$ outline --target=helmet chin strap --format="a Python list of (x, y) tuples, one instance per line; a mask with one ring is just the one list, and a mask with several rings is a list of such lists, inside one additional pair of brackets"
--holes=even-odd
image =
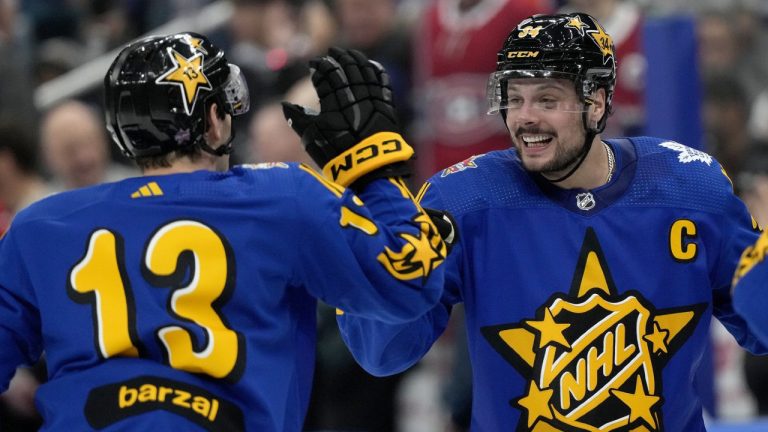
[(584, 144), (583, 144), (581, 152), (575, 157), (576, 162), (574, 166), (564, 175), (556, 179), (546, 179), (552, 183), (558, 183), (563, 181), (567, 179), (575, 173), (575, 172), (585, 160), (588, 154), (595, 137), (598, 134), (593, 130), (591, 129), (587, 131)]
[(594, 140), (598, 132), (598, 130), (588, 127), (587, 115), (588, 113), (586, 110), (582, 115), (582, 119), (586, 130), (585, 141), (579, 154), (575, 157), (571, 163), (575, 161), (575, 165), (564, 175), (556, 179), (546, 179), (552, 183), (559, 183), (571, 177), (584, 161), (588, 154)]

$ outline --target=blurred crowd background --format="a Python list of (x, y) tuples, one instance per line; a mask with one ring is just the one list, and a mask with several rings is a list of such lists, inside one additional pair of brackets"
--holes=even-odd
[[(760, 0), (149, 0), (0, 0), (0, 233), (7, 227), (15, 212), (47, 194), (139, 174), (111, 143), (104, 126), (101, 87), (106, 69), (120, 47), (139, 36), (192, 30), (209, 35), (246, 74), (252, 97), (250, 114), (236, 125), (235, 164), (287, 160), (311, 163), (284, 120), (279, 103), (282, 99), (314, 107), (318, 102), (308, 78), (307, 59), (323, 54), (331, 44), (356, 48), (382, 63), (390, 73), (405, 135), (416, 149), (414, 187), (439, 170), (483, 152), (509, 147), (509, 138), (500, 118), (486, 115), (485, 83), (494, 68), (498, 48), (516, 23), (530, 14), (564, 10), (581, 10), (598, 18), (615, 41), (618, 58), (618, 84), (606, 137), (647, 134), (660, 130), (653, 115), (663, 108), (679, 112), (694, 123), (680, 123), (685, 144), (708, 151), (720, 161), (761, 226), (768, 224), (768, 1)], [(306, 431), (416, 432), (465, 431), (471, 407), (471, 382), (460, 311), (453, 314), (453, 324), (424, 360), (408, 372), (389, 378), (372, 378), (357, 367), (338, 336), (333, 309), (322, 306), (318, 312), (319, 340), (315, 385), (306, 424)], [(768, 415), (768, 361), (745, 354), (717, 323), (712, 328), (711, 374), (701, 380), (711, 397), (704, 402), (712, 423), (747, 421)], [(40, 425), (32, 400), (36, 387), (45, 380), (45, 362), (19, 370), (9, 391), (0, 398), (0, 431), (35, 431)], [(667, 79), (685, 83), (695, 90), (687, 96), (659, 92), (658, 71)], [(675, 37), (650, 45), (657, 22), (690, 35), (689, 44)], [(666, 75), (666, 65), (683, 58), (682, 76)]]

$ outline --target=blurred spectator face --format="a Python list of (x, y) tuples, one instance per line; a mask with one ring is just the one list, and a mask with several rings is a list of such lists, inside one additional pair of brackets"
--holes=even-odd
[(46, 115), (42, 122), (41, 141), (44, 161), (49, 171), (67, 188), (73, 188), (87, 186), (99, 183), (104, 180), (109, 162), (109, 150), (103, 124), (93, 110), (79, 102), (67, 102), (55, 108)]
[[(42, 185), (36, 171), (36, 161), (37, 157), (34, 139), (29, 133), (27, 129), (22, 127), (15, 123), (4, 122), (0, 127), (0, 174), (0, 207), (2, 207), (12, 215), (31, 202), (41, 197), (42, 190), (36, 187)], [(4, 218), (0, 213), (0, 219)], [(0, 226), (4, 222), (0, 220)]]
[[(252, 161), (257, 162), (297, 161), (316, 168), (316, 166), (304, 149), (299, 137), (290, 127), (284, 117), (280, 103), (268, 103), (255, 113), (249, 125), (248, 145)], [(308, 77), (297, 82), (285, 93), (283, 100), (304, 106), (316, 110), (320, 109), (316, 92)]]
[(280, 104), (266, 104), (255, 114), (250, 124), (249, 137), (249, 145), (252, 158), (255, 162), (266, 162), (295, 161), (309, 163), (311, 160), (305, 152), (298, 136), (290, 127), (285, 120)]
[(296, 23), (293, 8), (285, 1), (279, 0), (251, 1), (241, 0), (235, 3), (235, 10), (230, 22), (230, 28), (235, 40), (241, 42), (250, 42), (268, 49), (286, 47), (289, 43), (296, 31)]
[(730, 22), (723, 16), (711, 14), (709, 15), (702, 15), (697, 22), (697, 35), (699, 43), (699, 58), (700, 64), (704, 73), (717, 73), (729, 71), (736, 65), (740, 52), (737, 35)]
[(394, 2), (390, 0), (335, 0), (336, 11), (341, 27), (341, 35), (350, 46), (362, 49), (370, 48), (380, 41), (392, 29), (396, 16), (396, 10)]

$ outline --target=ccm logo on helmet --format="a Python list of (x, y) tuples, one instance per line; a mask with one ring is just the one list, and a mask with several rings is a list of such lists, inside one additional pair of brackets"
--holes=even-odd
[(540, 51), (511, 51), (507, 53), (507, 57), (508, 59), (513, 58), (535, 58), (539, 56)]

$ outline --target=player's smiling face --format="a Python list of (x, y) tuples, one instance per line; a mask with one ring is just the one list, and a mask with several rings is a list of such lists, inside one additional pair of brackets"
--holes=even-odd
[(530, 171), (553, 174), (566, 170), (576, 159), (584, 143), (585, 131), (582, 121), (582, 115), (585, 106), (577, 96), (573, 82), (565, 79), (529, 79), (509, 80), (507, 84), (508, 94), (508, 106), (506, 110), (506, 119), (513, 143), (517, 150), (525, 168)]

